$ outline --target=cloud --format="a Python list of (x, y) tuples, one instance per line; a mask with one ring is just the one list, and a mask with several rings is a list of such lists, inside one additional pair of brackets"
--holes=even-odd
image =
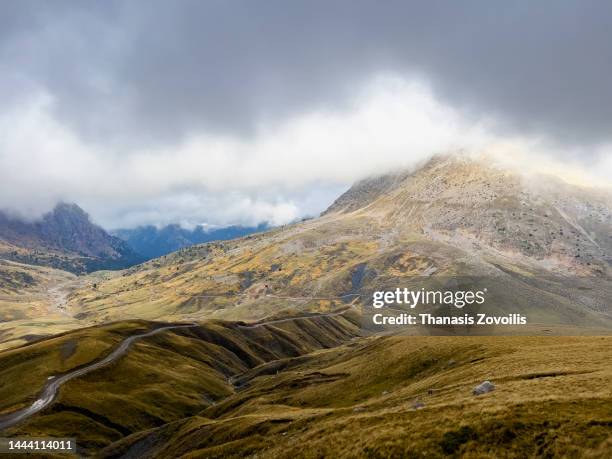
[(411, 166), (434, 153), (457, 149), (505, 151), (506, 159), (547, 170), (563, 161), (566, 176), (609, 184), (611, 175), (612, 63), (607, 57), (612, 31), (612, 6), (606, 2), (509, 2), (505, 4), (388, 1), (279, 2), (215, 1), (88, 2), (66, 1), (47, 3), (24, 0), (0, 5), (0, 206), (34, 217), (59, 200), (76, 201), (108, 228), (148, 223), (255, 223), (266, 220), (279, 224), (323, 209), (355, 179), (390, 169)]
[(554, 158), (556, 151), (541, 141), (528, 138), (499, 137), (491, 133), (489, 120), (469, 117), (437, 100), (426, 84), (383, 74), (363, 87), (344, 110), (320, 110), (304, 113), (281, 122), (261, 124), (256, 133), (246, 139), (228, 135), (204, 133), (194, 134), (172, 148), (162, 145), (156, 148), (131, 148), (120, 154), (109, 154), (99, 145), (85, 142), (53, 117), (49, 97), (41, 95), (20, 109), (0, 118), (0, 130), (6, 134), (0, 140), (0, 168), (4, 176), (0, 186), (0, 206), (34, 214), (42, 212), (59, 200), (76, 201), (90, 211), (97, 220), (109, 227), (180, 222), (188, 226), (200, 223), (222, 224), (235, 223), (251, 224), (266, 221), (276, 224), (286, 223), (301, 216), (319, 213), (348, 185), (361, 178), (394, 169), (410, 167), (436, 153), (456, 150), (509, 152), (514, 158), (528, 151), (527, 163), (534, 164), (534, 153)]
[(503, 5), (473, 1), (458, 2), (368, 1), (293, 2), (199, 1), (102, 2), (90, 3), (66, 1), (50, 4), (28, 1), (0, 5), (0, 54), (2, 65), (0, 87), (3, 97), (40, 87), (53, 97), (53, 114), (89, 141), (107, 143), (172, 143), (202, 130), (247, 135), (253, 134), (262, 120), (276, 121), (310, 110), (340, 108), (351, 101), (354, 90), (378, 74), (390, 71), (408, 79), (419, 78), (429, 81), (437, 97), (477, 116), (494, 115), (503, 130), (549, 136), (567, 143), (595, 144), (610, 140), (609, 121), (612, 117), (611, 62), (608, 58), (612, 33), (612, 5), (608, 2), (507, 2)]

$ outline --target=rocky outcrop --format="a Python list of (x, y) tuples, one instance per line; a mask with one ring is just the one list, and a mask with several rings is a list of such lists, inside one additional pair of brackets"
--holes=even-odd
[(496, 387), (495, 386), (494, 384), (487, 380), (483, 382), (477, 386), (473, 389), (473, 395), (480, 395), (488, 393), (494, 391)]

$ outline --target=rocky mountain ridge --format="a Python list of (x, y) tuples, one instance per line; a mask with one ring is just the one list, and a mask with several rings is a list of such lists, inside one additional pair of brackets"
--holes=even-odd
[(143, 261), (142, 257), (136, 253), (121, 239), (111, 236), (101, 227), (91, 222), (88, 214), (75, 204), (59, 203), (53, 210), (43, 215), (40, 219), (30, 222), (19, 219), (0, 212), (0, 257), (6, 259), (28, 264), (47, 266), (53, 267), (76, 273), (88, 272), (100, 269), (120, 269)]

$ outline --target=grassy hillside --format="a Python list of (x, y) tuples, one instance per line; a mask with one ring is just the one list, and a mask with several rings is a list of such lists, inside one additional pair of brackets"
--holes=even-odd
[[(242, 457), (255, 454), (259, 457), (442, 457), (451, 453), (467, 457), (607, 457), (612, 447), (612, 367), (612, 337), (374, 337), (349, 340), (357, 331), (348, 316), (304, 319), (248, 328), (237, 323), (210, 322), (193, 329), (173, 330), (139, 342), (117, 363), (65, 384), (55, 405), (5, 433), (9, 435), (39, 435), (76, 436), (84, 453), (98, 452), (103, 457)], [(117, 323), (71, 333), (0, 354), (2, 411), (7, 412), (33, 399), (46, 376), (70, 369), (103, 355), (125, 335), (152, 326), (147, 322)], [(486, 379), (495, 383), (495, 391), (475, 397), (473, 388)], [(32, 379), (18, 389), (13, 382), (25, 377)]]
[[(489, 292), (486, 308), (491, 313), (526, 313), (531, 323), (609, 326), (612, 322), (607, 310), (612, 299), (612, 281), (609, 277), (587, 276), (545, 270), (530, 262), (484, 252), (477, 255), (441, 242), (436, 242), (415, 234), (397, 235), (393, 241), (375, 237), (374, 223), (362, 217), (352, 216), (348, 218), (326, 218), (234, 241), (192, 247), (124, 272), (98, 284), (96, 288), (80, 289), (70, 296), (69, 305), (81, 320), (99, 322), (137, 318), (153, 320), (183, 320), (187, 318), (259, 319), (289, 307), (312, 311), (326, 311), (352, 300), (369, 307), (373, 290), (401, 288), (459, 288), (458, 279), (469, 289), (487, 288)], [(370, 228), (363, 232), (355, 228)]]
[[(127, 437), (103, 450), (102, 457), (244, 457), (249, 455), (267, 458), (316, 457), (447, 457), (452, 454), (467, 457), (608, 457), (612, 447), (612, 371), (609, 362), (612, 357), (612, 339), (597, 337), (496, 337), (377, 337), (261, 367), (244, 375), (241, 390), (194, 416)], [(485, 379), (497, 385), (495, 391), (476, 397), (471, 390)]]
[[(196, 328), (168, 331), (135, 343), (128, 354), (112, 365), (71, 381), (64, 385), (56, 402), (48, 409), (8, 431), (10, 435), (74, 436), (80, 438), (79, 445), (90, 452), (131, 434), (155, 427), (193, 415), (233, 394), (237, 390), (232, 378), (268, 362), (301, 356), (319, 349), (336, 346), (356, 336), (358, 329), (355, 318), (349, 312), (342, 316), (299, 319), (267, 325), (245, 327), (239, 323), (207, 322)], [(33, 402), (47, 377), (63, 373), (106, 355), (122, 338), (155, 325), (144, 321), (118, 323), (75, 331), (0, 354), (0, 412), (8, 413)], [(21, 381), (16, 388), (15, 381)]]
[(66, 307), (68, 289), (75, 288), (83, 282), (70, 273), (50, 268), (26, 265), (5, 260), (0, 260), (0, 349), (16, 346), (43, 337), (81, 326), (79, 322), (72, 317)]

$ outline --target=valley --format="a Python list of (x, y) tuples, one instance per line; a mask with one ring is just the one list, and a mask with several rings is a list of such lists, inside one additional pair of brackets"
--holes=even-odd
[[(262, 457), (444, 457), (449, 454), (483, 457), (568, 454), (604, 458), (611, 445), (609, 412), (612, 408), (611, 368), (612, 337), (443, 337), (359, 336), (356, 319), (350, 311), (336, 317), (312, 317), (247, 328), (231, 322), (207, 322), (142, 338), (118, 361), (65, 383), (51, 408), (3, 432), (10, 435), (77, 436), (81, 454), (103, 457)], [(9, 379), (6, 368), (15, 374), (28, 374), (37, 381), (32, 387), (41, 387), (47, 377), (82, 367), (84, 360), (100, 358), (127, 335), (147, 331), (153, 324), (141, 322), (120, 323), (73, 332), (0, 355), (3, 382)], [(17, 391), (2, 385), (2, 411), (6, 413), (36, 397), (35, 390)], [(494, 392), (476, 397), (471, 390), (486, 379), (494, 382)], [(48, 362), (45, 369), (35, 370), (41, 360)], [(20, 365), (8, 365), (19, 354)]]
[(0, 276), (2, 280), (0, 290), (0, 349), (8, 348), (68, 330), (83, 326), (73, 318), (71, 313), (67, 308), (68, 293), (86, 284), (86, 280), (67, 272), (50, 268), (21, 264), (6, 260), (0, 260)]

